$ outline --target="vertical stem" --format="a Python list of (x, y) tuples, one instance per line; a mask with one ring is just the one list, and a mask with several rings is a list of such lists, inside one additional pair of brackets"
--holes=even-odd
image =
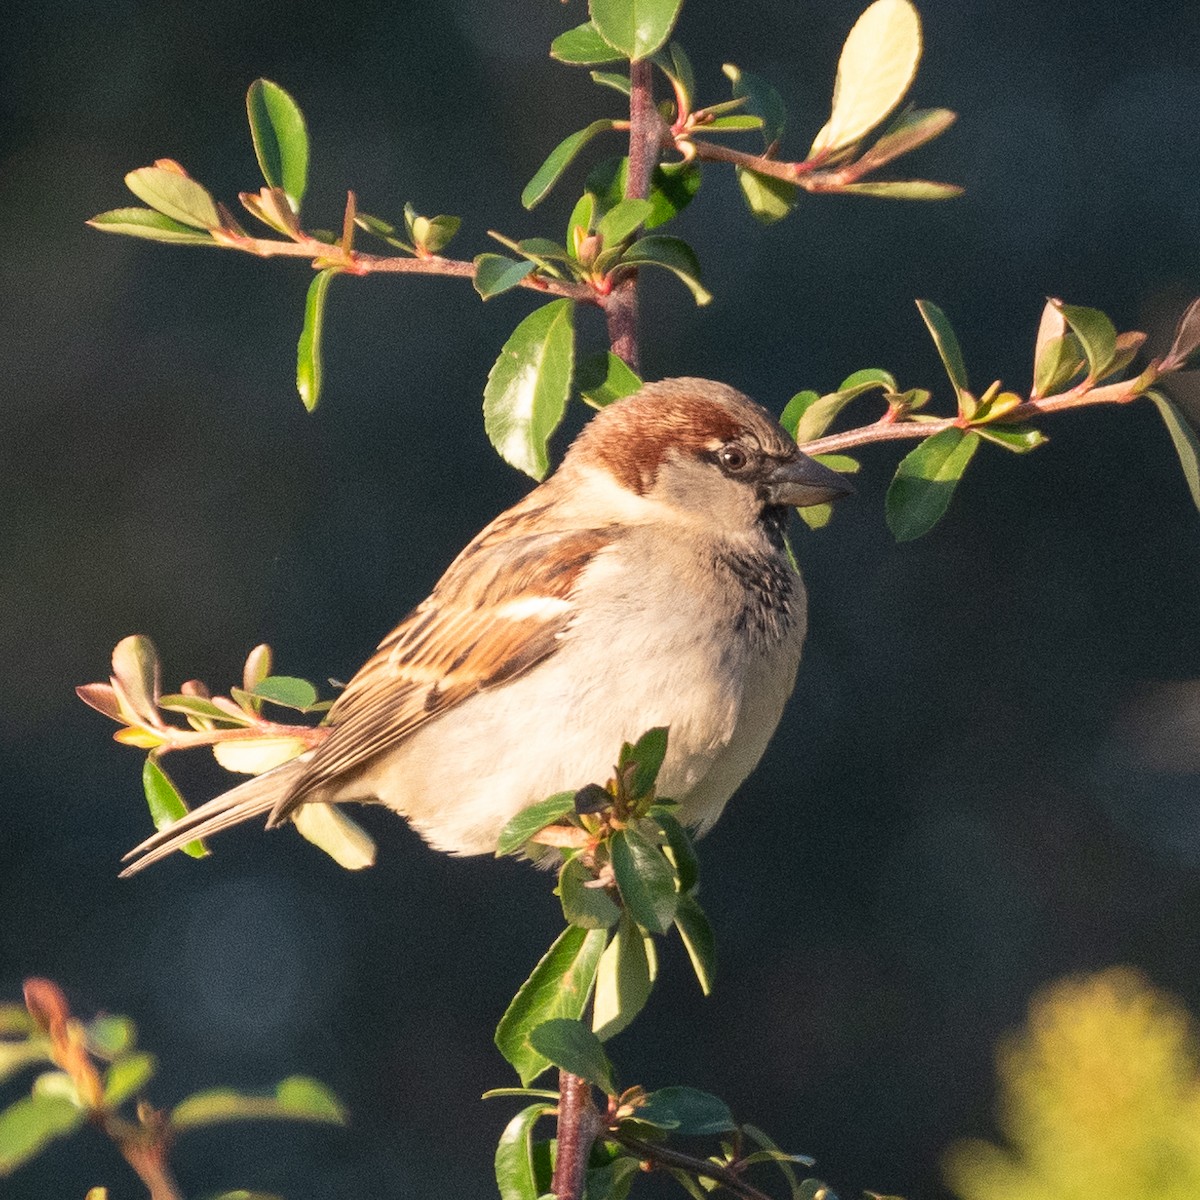
[[(661, 119), (654, 105), (652, 67), (648, 59), (630, 63), (631, 96), (630, 110), (629, 160), (625, 198), (644, 199), (648, 197), (651, 173), (657, 162), (661, 136)], [(640, 370), (638, 335), (638, 273), (635, 269), (622, 278), (608, 298), (605, 305), (609, 337), (613, 352), (625, 361), (635, 372)]]
[(560, 1098), (558, 1114), (557, 1153), (552, 1183), (552, 1191), (558, 1200), (582, 1200), (586, 1168), (592, 1145), (602, 1126), (599, 1114), (593, 1102), (590, 1085), (584, 1080), (565, 1071), (560, 1071)]

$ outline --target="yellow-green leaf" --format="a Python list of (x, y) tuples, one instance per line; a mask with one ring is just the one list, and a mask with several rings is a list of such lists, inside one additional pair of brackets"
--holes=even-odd
[(306, 297), (304, 322), (297, 348), (297, 388), (305, 408), (310, 412), (314, 410), (319, 400), (322, 386), (323, 366), (322, 342), (326, 297), (331, 279), (340, 272), (333, 267), (317, 272), (310, 285)]
[(178, 171), (158, 166), (151, 166), (130, 171), (125, 178), (126, 184), (133, 193), (153, 209), (187, 226), (204, 229), (216, 229), (222, 224), (213, 197), (201, 184)]
[(327, 854), (344, 869), (357, 870), (372, 866), (376, 856), (376, 845), (373, 839), (364, 829), (337, 806), (318, 802), (309, 802), (300, 806), (293, 815), (293, 822), (302, 836)]

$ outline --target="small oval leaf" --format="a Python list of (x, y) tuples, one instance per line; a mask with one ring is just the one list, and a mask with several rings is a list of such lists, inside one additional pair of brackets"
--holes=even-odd
[(186, 226), (203, 229), (215, 229), (220, 227), (221, 221), (215, 202), (206, 188), (188, 176), (163, 167), (153, 166), (136, 169), (125, 176), (125, 183), (133, 193), (153, 209)]
[(257, 79), (248, 89), (246, 102), (249, 122), (256, 155), (265, 180), (270, 187), (280, 188), (286, 193), (294, 211), (298, 213), (307, 183), (309, 146), (305, 120), (299, 107), (289, 93), (277, 84), (265, 79)]
[(339, 271), (333, 267), (318, 272), (310, 284), (306, 297), (304, 322), (297, 348), (297, 388), (305, 408), (310, 412), (314, 410), (319, 400), (323, 381), (323, 366), (322, 343), (326, 299), (330, 282)]
[(643, 59), (661, 48), (668, 40), (682, 7), (683, 0), (589, 0), (589, 12), (596, 28), (604, 40), (621, 51), (622, 55), (632, 60)]
[(887, 494), (885, 505), (887, 523), (897, 541), (910, 541), (929, 531), (945, 513), (956, 486), (979, 444), (980, 434), (954, 426), (924, 440), (901, 461)]
[(606, 132), (616, 127), (612, 119), (600, 119), (568, 136), (554, 148), (522, 192), (521, 201), (525, 208), (531, 209), (542, 200), (584, 146), (600, 133)]

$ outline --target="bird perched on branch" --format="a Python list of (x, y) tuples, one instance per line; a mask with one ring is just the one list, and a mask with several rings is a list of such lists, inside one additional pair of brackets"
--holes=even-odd
[(493, 852), (500, 831), (518, 811), (555, 793), (608, 777), (618, 748), (655, 726), (669, 726), (668, 750), (658, 778), (659, 792), (680, 802), (679, 818), (699, 831), (708, 828), (762, 755), (793, 686), (806, 628), (806, 590), (789, 557), (784, 536), (788, 508), (824, 503), (852, 491), (843, 477), (807, 456), (765, 410), (726, 384), (683, 377), (650, 384), (601, 411), (575, 439), (557, 472), (485, 528), (456, 558), (429, 596), (410, 613), (352, 678), (329, 713), (329, 736), (316, 748), (219, 796), (133, 849), (128, 875), (190, 842), (266, 813), (268, 826), (280, 825), (306, 803), (380, 802), (402, 815), (434, 848), (456, 854)]

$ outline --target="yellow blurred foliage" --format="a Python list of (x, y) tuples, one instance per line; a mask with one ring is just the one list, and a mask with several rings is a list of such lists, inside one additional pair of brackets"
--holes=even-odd
[(1144, 1200), (1198, 1200), (1200, 1196), (1200, 1059), (1196, 1024), (1183, 1005), (1132, 969), (1118, 966), (1093, 975), (1072, 977), (1052, 984), (1032, 1000), (1028, 1025), (1001, 1045), (997, 1057), (1000, 1091), (998, 1122), (1008, 1147), (970, 1138), (951, 1145), (943, 1163), (948, 1185), (963, 1200), (1097, 1200), (1128, 1196)]

